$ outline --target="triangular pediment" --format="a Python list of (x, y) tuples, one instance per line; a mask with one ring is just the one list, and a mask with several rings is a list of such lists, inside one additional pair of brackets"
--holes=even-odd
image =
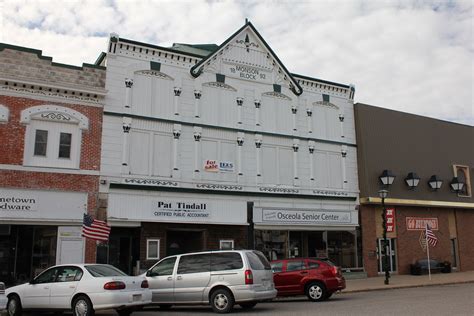
[(218, 49), (191, 68), (191, 75), (196, 78), (205, 72), (211, 72), (220, 73), (226, 76), (235, 78), (263, 83), (279, 85), (283, 87), (287, 87), (297, 95), (302, 94), (302, 89), (297, 82), (268, 45), (251, 23), (247, 23), (220, 45)]

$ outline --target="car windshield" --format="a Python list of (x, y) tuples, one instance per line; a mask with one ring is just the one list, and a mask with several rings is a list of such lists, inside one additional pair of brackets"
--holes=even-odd
[(126, 276), (128, 275), (113, 266), (107, 265), (89, 265), (84, 267), (86, 268), (86, 269), (92, 276), (97, 277), (102, 277), (121, 276)]

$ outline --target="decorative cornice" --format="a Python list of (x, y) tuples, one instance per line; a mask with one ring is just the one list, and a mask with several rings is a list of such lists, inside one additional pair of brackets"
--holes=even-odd
[(264, 192), (281, 193), (290, 194), (294, 194), (299, 193), (299, 190), (297, 189), (283, 188), (265, 187), (259, 187), (259, 191)]
[(268, 92), (261, 94), (265, 96), (273, 97), (286, 100), (291, 101), (291, 98), (282, 93), (276, 92)]
[(141, 71), (136, 71), (135, 74), (139, 74), (153, 77), (157, 77), (161, 79), (170, 80), (175, 80), (172, 77), (162, 72), (155, 70), (139, 70)]
[(209, 83), (204, 83), (203, 86), (213, 87), (215, 88), (219, 88), (236, 92), (238, 90), (233, 87), (227, 84), (219, 82), (207, 82)]
[(318, 195), (329, 196), (349, 196), (349, 193), (347, 192), (338, 191), (320, 190), (313, 190), (313, 193)]
[(338, 109), (340, 108), (332, 103), (325, 101), (316, 101), (318, 102), (314, 102), (313, 105), (318, 106), (322, 106), (334, 109)]
[(144, 179), (126, 178), (127, 179), (123, 179), (123, 183), (128, 184), (146, 185), (161, 186), (174, 187), (178, 187), (178, 182), (163, 180)]
[(20, 117), (20, 122), (24, 124), (29, 124), (31, 119), (37, 117), (41, 119), (51, 120), (70, 121), (72, 117), (75, 122), (79, 124), (79, 128), (84, 129), (88, 129), (89, 125), (89, 119), (83, 114), (77, 111), (70, 108), (54, 105), (49, 105), (45, 104), (47, 105), (42, 105), (30, 107), (23, 110)]
[(201, 189), (211, 189), (220, 190), (237, 191), (241, 191), (243, 190), (243, 186), (235, 185), (226, 185), (214, 184), (210, 184), (198, 183), (197, 185), (196, 183), (196, 188)]

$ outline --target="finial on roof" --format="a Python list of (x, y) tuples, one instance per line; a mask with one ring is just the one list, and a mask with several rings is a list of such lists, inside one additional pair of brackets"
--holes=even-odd
[(248, 18), (245, 18), (245, 24), (248, 24)]

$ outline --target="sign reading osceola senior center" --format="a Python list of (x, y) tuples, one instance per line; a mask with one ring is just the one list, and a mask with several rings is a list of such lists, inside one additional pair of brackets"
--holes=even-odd
[(339, 211), (321, 210), (284, 210), (266, 209), (262, 209), (262, 222), (277, 222), (281, 224), (301, 223), (302, 224), (326, 224), (330, 223), (347, 224), (351, 223), (351, 216), (350, 212)]

